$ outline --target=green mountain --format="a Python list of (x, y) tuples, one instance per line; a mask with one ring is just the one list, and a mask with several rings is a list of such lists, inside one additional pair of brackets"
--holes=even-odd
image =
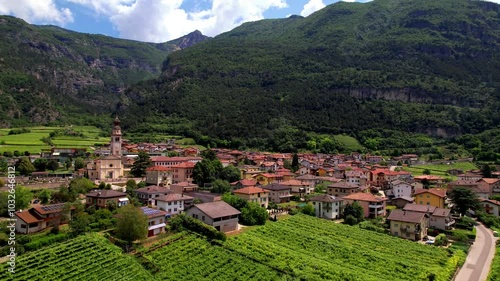
[[(408, 143), (399, 144), (416, 147), (429, 145), (427, 136), (450, 138), (466, 134), (476, 134), (500, 125), (500, 5), (489, 2), (460, 0), (420, 0), (416, 1), (376, 0), (365, 4), (340, 2), (331, 5), (305, 18), (294, 16), (284, 19), (271, 19), (246, 23), (235, 29), (192, 47), (169, 55), (163, 65), (163, 73), (159, 78), (130, 87), (118, 107), (128, 130), (144, 132), (159, 131), (177, 131), (217, 145), (264, 147), (280, 150), (291, 150), (308, 147), (317, 148), (322, 139), (318, 134), (332, 134), (345, 133), (355, 136), (368, 148), (391, 147), (384, 144), (385, 139), (400, 134), (408, 137)], [(414, 138), (413, 132), (425, 134)]]
[(0, 127), (23, 125), (29, 123), (44, 124), (65, 121), (75, 123), (95, 114), (107, 113), (112, 110), (127, 86), (145, 79), (156, 78), (161, 72), (161, 65), (169, 53), (185, 48), (208, 39), (198, 31), (169, 42), (157, 44), (118, 39), (101, 35), (85, 34), (74, 32), (53, 26), (37, 26), (28, 24), (22, 20), (8, 16), (0, 16)]

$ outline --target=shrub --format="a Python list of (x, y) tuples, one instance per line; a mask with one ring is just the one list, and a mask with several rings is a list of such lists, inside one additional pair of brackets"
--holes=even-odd
[(352, 226), (357, 224), (358, 222), (358, 221), (353, 215), (349, 215), (344, 219), (345, 223)]
[(208, 239), (212, 240), (220, 240), (225, 241), (227, 236), (223, 233), (215, 229), (214, 227), (207, 225), (200, 221), (184, 214), (179, 214), (171, 220), (170, 225), (172, 230), (176, 230), (181, 231), (179, 230), (187, 229), (207, 237)]
[(434, 245), (437, 246), (446, 246), (448, 243), (448, 239), (446, 235), (444, 234), (440, 234), (435, 238), (435, 242)]

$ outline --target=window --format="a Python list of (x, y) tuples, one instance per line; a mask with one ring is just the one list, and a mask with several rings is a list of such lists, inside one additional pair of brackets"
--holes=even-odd
[(21, 228), (26, 228), (26, 224), (21, 224)]
[(168, 209), (168, 212), (171, 212), (171, 209)]
[(172, 202), (168, 202), (168, 205), (171, 206), (172, 204)]
[(205, 216), (202, 216), (202, 221), (206, 220), (205, 219)]
[(398, 227), (398, 223), (395, 223), (394, 226), (397, 227)]
[(177, 208), (174, 208), (174, 212), (178, 211), (177, 210)]

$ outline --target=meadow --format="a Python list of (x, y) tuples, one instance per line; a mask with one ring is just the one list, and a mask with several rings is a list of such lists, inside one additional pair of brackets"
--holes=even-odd
[(357, 139), (353, 137), (345, 135), (334, 135), (334, 139), (336, 140), (345, 146), (346, 149), (352, 151), (361, 151), (363, 148), (363, 146), (359, 143)]
[(450, 163), (436, 164), (417, 165), (409, 167), (404, 167), (404, 170), (410, 172), (414, 175), (423, 175), (424, 170), (428, 169), (431, 175), (441, 176), (447, 178), (451, 180), (455, 180), (457, 176), (451, 176), (447, 171), (451, 169), (457, 169), (462, 170), (465, 172), (471, 170), (478, 169), (473, 163), (467, 162), (454, 162), (450, 161)]
[[(97, 144), (104, 144), (109, 142), (109, 137), (103, 137), (102, 131), (98, 127), (88, 126), (54, 127), (46, 127), (39, 126), (35, 127), (0, 129), (0, 153), (7, 151), (13, 152), (18, 151), (22, 153), (25, 151), (32, 153), (40, 153), (42, 149), (50, 149), (51, 146), (42, 140), (50, 137), (50, 133), (56, 132), (70, 131), (81, 135), (67, 135), (63, 133), (58, 134), (51, 138), (51, 143), (57, 147), (88, 148)], [(8, 135), (11, 130), (21, 130), (25, 129), (29, 132)]]

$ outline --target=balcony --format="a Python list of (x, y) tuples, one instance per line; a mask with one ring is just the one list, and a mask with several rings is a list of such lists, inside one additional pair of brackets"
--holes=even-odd
[(451, 226), (451, 225), (455, 224), (455, 220), (453, 219), (446, 219), (445, 222), (447, 227)]
[(378, 205), (380, 204), (369, 204), (369, 208), (374, 208), (375, 209), (379, 208), (383, 208), (383, 205), (382, 204)]

